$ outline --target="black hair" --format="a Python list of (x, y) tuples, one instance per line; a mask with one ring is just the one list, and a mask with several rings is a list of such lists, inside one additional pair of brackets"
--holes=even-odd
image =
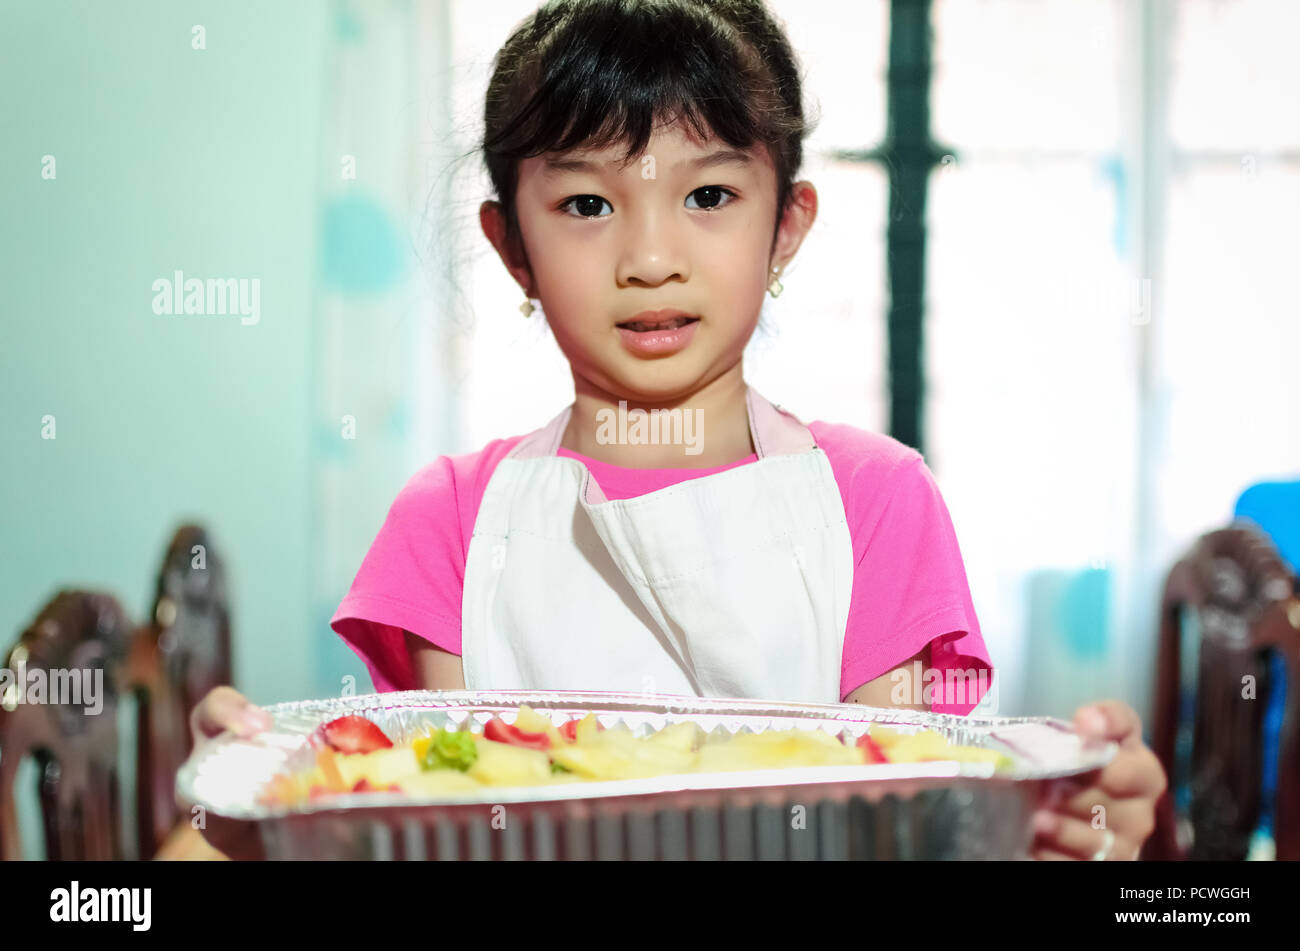
[(487, 91), (481, 149), (493, 188), (505, 211), (508, 241), (520, 242), (515, 196), (520, 159), (581, 147), (599, 149), (626, 142), (625, 165), (644, 150), (656, 126), (686, 122), (702, 141), (710, 131), (734, 148), (745, 150), (759, 142), (766, 146), (775, 166), (778, 192), (773, 247), (802, 161), (803, 139), (812, 129), (804, 117), (799, 66), (783, 29), (759, 0), (551, 0), (522, 22), (498, 52)]

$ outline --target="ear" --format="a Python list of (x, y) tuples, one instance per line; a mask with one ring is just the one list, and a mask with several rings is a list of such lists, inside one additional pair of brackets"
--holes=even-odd
[(815, 220), (818, 208), (818, 195), (811, 181), (801, 180), (792, 186), (789, 202), (777, 232), (769, 264), (769, 277), (771, 268), (784, 269), (795, 255)]
[(520, 285), (527, 297), (534, 297), (531, 269), (521, 239), (511, 241), (507, 239), (507, 229), (505, 212), (500, 202), (494, 201), (484, 201), (480, 207), (480, 221), (484, 234), (496, 250), (509, 272)]

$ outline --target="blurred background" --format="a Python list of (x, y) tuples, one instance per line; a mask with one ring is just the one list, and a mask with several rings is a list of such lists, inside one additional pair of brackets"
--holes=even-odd
[[(365, 668), (327, 625), (401, 485), (428, 460), (541, 426), (573, 398), (568, 368), (540, 316), (520, 319), (521, 294), (478, 229), (477, 208), (489, 191), (475, 148), (492, 54), (536, 3), (513, 0), (255, 2), (9, 0), (0, 10), (0, 246), (4, 284), (1, 374), (0, 631), (11, 641), (61, 587), (111, 591), (135, 618), (148, 617), (162, 553), (179, 523), (201, 523), (226, 561), (235, 684), (259, 704), (372, 689)], [(1300, 244), (1299, 6), (1285, 0), (769, 0), (803, 61), (809, 112), (819, 118), (803, 171), (819, 190), (822, 211), (746, 355), (749, 382), (799, 415), (889, 432), (922, 449), (953, 514), (983, 632), (1000, 676), (999, 713), (1069, 715), (1085, 701), (1117, 696), (1152, 718), (1162, 589), (1172, 566), (1205, 533), (1230, 525), (1249, 486), (1300, 479), (1295, 381), (1300, 348), (1300, 291), (1292, 271)], [(156, 314), (154, 281), (184, 276), (260, 280), (260, 318)]]

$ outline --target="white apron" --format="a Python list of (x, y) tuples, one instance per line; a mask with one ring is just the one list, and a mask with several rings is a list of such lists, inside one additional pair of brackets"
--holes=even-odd
[(843, 502), (828, 459), (802, 423), (749, 388), (746, 403), (757, 462), (679, 483), (636, 498), (609, 501), (581, 461), (556, 455), (573, 406), (525, 438), (498, 464), (484, 492), (467, 556), (462, 609), (462, 656), (467, 689), (595, 690), (832, 703), (840, 701), (841, 660), (855, 568)]

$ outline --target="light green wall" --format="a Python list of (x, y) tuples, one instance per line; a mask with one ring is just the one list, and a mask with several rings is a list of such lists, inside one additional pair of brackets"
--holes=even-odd
[[(311, 611), (311, 364), (318, 204), (316, 175), (329, 9), (327, 3), (9, 2), (0, 7), (0, 451), (0, 637), (6, 646), (60, 586), (84, 586), (113, 592), (138, 620), (147, 608), (156, 569), (174, 526), (190, 518), (208, 525), (230, 568), (237, 682), (258, 703), (300, 698), (315, 693), (310, 647), (324, 635)], [(260, 278), (262, 319), (252, 327), (236, 316), (159, 316), (152, 313), (152, 282), (179, 269), (198, 278)], [(191, 49), (191, 26), (206, 26), (206, 50)], [(57, 179), (41, 179), (42, 155), (57, 160)], [(42, 439), (42, 416), (56, 417), (56, 439)]]

